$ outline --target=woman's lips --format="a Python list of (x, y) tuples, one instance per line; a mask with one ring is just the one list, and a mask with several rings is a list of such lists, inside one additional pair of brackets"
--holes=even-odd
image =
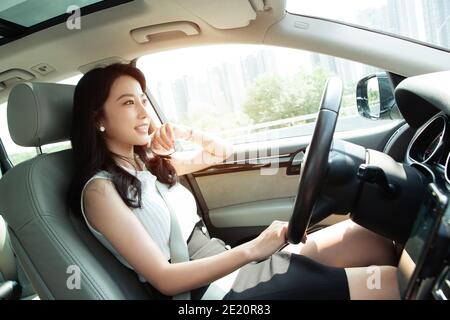
[(147, 125), (142, 125), (137, 127), (136, 126), (135, 130), (141, 133), (148, 133), (149, 126)]

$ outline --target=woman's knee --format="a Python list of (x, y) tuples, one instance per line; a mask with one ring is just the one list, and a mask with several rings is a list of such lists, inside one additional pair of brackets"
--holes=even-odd
[(359, 267), (371, 265), (396, 265), (396, 255), (393, 242), (357, 224), (350, 220), (348, 220), (329, 227), (328, 227), (308, 236), (308, 240), (304, 246), (300, 248), (300, 254), (310, 257), (317, 260), (322, 263), (338, 267)]
[(400, 296), (397, 277), (397, 268), (392, 266), (368, 266), (370, 267), (352, 268), (346, 268), (345, 271), (346, 272), (349, 289), (350, 297), (353, 300), (393, 300), (400, 299)]
[(393, 266), (397, 265), (397, 257), (395, 247), (393, 241), (382, 236), (364, 227), (358, 225), (357, 229), (354, 231), (359, 233), (359, 240), (363, 243), (365, 243), (364, 253), (367, 257), (368, 260), (366, 265), (372, 265)]

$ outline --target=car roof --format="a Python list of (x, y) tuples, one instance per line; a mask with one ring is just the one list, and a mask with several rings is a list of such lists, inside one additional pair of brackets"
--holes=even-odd
[[(448, 52), (368, 30), (321, 19), (294, 15), (286, 12), (284, 0), (276, 0), (136, 0), (116, 2), (114, 6), (102, 8), (92, 12), (81, 10), (81, 15), (79, 28), (69, 28), (66, 22), (60, 22), (0, 45), (0, 103), (5, 101), (10, 90), (18, 81), (34, 81), (55, 82), (86, 71), (96, 66), (118, 62), (128, 62), (147, 54), (183, 47), (229, 43), (265, 44), (310, 50), (365, 63), (406, 76), (442, 70), (450, 67), (450, 61)], [(429, 57), (428, 61), (423, 61), (425, 55)], [(71, 16), (67, 13), (65, 19)]]

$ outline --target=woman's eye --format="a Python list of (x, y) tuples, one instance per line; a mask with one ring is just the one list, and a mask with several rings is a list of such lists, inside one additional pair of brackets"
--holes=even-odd
[(142, 102), (145, 106), (148, 102), (148, 99), (145, 99), (145, 97), (142, 101)]
[(129, 100), (125, 102), (124, 105), (129, 105), (134, 104), (134, 101), (133, 100)]

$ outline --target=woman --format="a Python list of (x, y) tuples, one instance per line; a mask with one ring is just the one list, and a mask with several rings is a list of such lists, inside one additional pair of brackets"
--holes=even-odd
[[(224, 299), (390, 299), (399, 297), (396, 277), (395, 254), (392, 242), (349, 221), (338, 224), (309, 235), (305, 244), (292, 253), (292, 246), (279, 251), (286, 243), (287, 222), (275, 221), (255, 239), (227, 250), (222, 243), (199, 231), (203, 225), (196, 217), (195, 202), (191, 193), (177, 182), (179, 176), (203, 169), (214, 163), (220, 163), (230, 156), (232, 149), (224, 140), (184, 126), (165, 124), (158, 128), (150, 128), (149, 103), (145, 94), (145, 78), (137, 68), (122, 63), (95, 69), (84, 75), (75, 89), (73, 120), (71, 138), (77, 169), (70, 193), (73, 209), (83, 215), (90, 230), (122, 263), (136, 272), (142, 282), (147, 282), (160, 298), (167, 298), (188, 292), (196, 299), (201, 299), (211, 283), (218, 284), (226, 293)], [(168, 205), (185, 205), (186, 216), (179, 217), (183, 241), (188, 242), (190, 261), (174, 263), (170, 245), (171, 223)], [(175, 138), (191, 140), (202, 145), (202, 151), (189, 161), (171, 157), (159, 156), (150, 150), (172, 150)], [(158, 193), (158, 185), (169, 186), (176, 196), (169, 202)], [(373, 264), (382, 266), (376, 269), (379, 282), (369, 286), (370, 277), (375, 276), (366, 267)], [(207, 164), (200, 160), (208, 157)], [(232, 280), (224, 284), (223, 279)]]

